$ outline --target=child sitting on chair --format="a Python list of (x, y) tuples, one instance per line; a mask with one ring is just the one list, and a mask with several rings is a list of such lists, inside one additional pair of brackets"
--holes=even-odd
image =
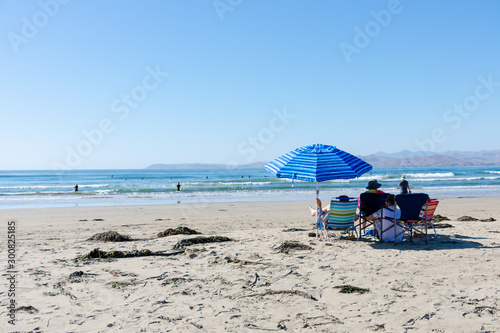
[(317, 211), (316, 211), (309, 205), (311, 216), (316, 216), (316, 212), (318, 215), (318, 221), (322, 222), (324, 223), (328, 221), (328, 219), (330, 207), (328, 204), (328, 206), (323, 208), (321, 200), (318, 198), (316, 198), (317, 207)]
[[(322, 222), (326, 223), (328, 220), (330, 208), (330, 205), (326, 206), (327, 207), (322, 207), (322, 203), (320, 199), (316, 197), (318, 219), (321, 223)], [(335, 199), (339, 199), (339, 201), (349, 201), (349, 197), (345, 195), (340, 196)], [(310, 206), (309, 206), (311, 214), (311, 216), (316, 216), (316, 211)]]

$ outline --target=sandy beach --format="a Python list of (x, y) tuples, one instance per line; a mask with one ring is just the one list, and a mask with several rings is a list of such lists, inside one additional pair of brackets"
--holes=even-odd
[[(303, 332), (500, 332), (500, 198), (442, 198), (436, 213), (449, 218), (451, 227), (437, 229), (437, 236), (425, 244), (422, 239), (395, 244), (340, 239), (338, 231), (331, 242), (309, 236), (314, 220), (309, 214), (306, 202), (261, 202), (132, 206), (2, 210), (2, 280), (0, 294), (1, 331), (68, 332), (256, 332), (278, 331)], [(139, 251), (144, 254), (162, 254), (136, 257), (100, 259), (77, 259), (97, 248), (101, 251)], [(124, 242), (88, 241), (94, 234), (115, 231), (132, 239)], [(196, 229), (201, 235), (177, 235), (158, 238), (158, 233), (181, 226)], [(187, 245), (174, 249), (180, 240), (218, 236), (229, 241)], [(311, 248), (281, 253), (278, 248), (286, 241), (296, 241)], [(15, 261), (9, 263), (7, 236), (15, 234)], [(461, 216), (497, 220), (492, 222), (458, 221)], [(17, 310), (10, 318), (8, 306), (13, 299)], [(352, 286), (351, 290), (364, 292), (342, 293), (342, 286)], [(11, 280), (15, 282), (12, 296)]]

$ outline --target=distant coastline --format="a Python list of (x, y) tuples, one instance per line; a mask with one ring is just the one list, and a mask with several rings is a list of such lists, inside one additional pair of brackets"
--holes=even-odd
[[(381, 152), (365, 156), (357, 156), (375, 167), (433, 167), (456, 166), (500, 166), (500, 150), (492, 150), (490, 151), (479, 151), (475, 152), (457, 151), (452, 151), (441, 153), (433, 153), (417, 151), (413, 152), (407, 151), (392, 154)], [(235, 169), (242, 169), (263, 168), (267, 162), (256, 162), (256, 163), (236, 165), (197, 163), (171, 164), (152, 164), (145, 169), (222, 169), (226, 168)]]
[(493, 150), (491, 151), (465, 152), (466, 151), (452, 151), (441, 153), (415, 152), (405, 151), (394, 154), (389, 154), (381, 152), (366, 156), (358, 156), (375, 167), (429, 167), (462, 166), (500, 166), (500, 150)]

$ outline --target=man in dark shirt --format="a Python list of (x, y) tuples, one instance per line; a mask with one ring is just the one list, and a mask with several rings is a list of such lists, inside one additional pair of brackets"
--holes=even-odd
[(401, 178), (401, 182), (399, 183), (398, 188), (401, 187), (401, 192), (399, 193), (404, 194), (411, 193), (411, 190), (408, 181), (407, 182), (406, 178), (404, 174)]

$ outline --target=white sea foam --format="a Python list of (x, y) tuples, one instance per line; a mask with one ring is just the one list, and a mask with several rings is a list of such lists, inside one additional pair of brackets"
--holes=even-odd
[(405, 174), (407, 178), (429, 178), (433, 177), (444, 178), (453, 177), (456, 175), (452, 172), (447, 172), (441, 173), (437, 172), (439, 173), (411, 173)]

